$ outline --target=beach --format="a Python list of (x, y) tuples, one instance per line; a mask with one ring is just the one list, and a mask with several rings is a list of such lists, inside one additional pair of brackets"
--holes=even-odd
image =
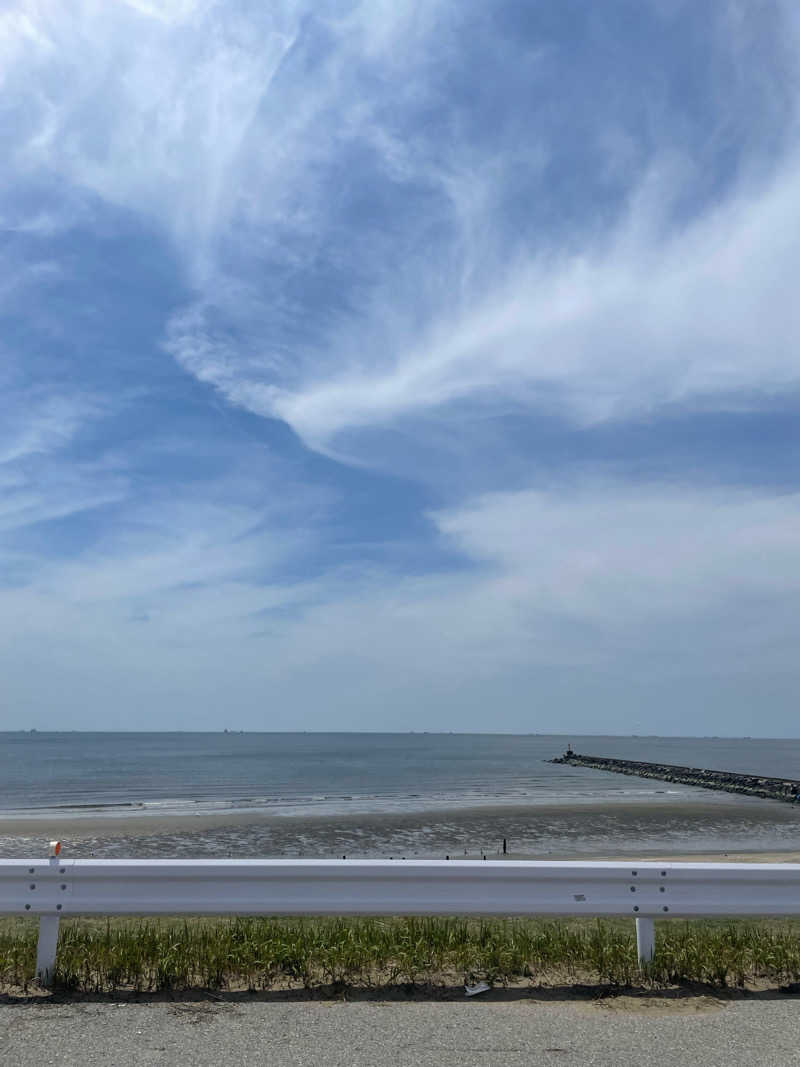
[[(259, 992), (238, 987), (133, 993), (128, 989), (101, 994), (8, 990), (0, 998), (0, 1049), (9, 1062), (83, 1064), (237, 1063), (363, 1067), (437, 1067), (441, 1065), (590, 1064), (619, 1067), (651, 1061), (655, 1047), (664, 1063), (726, 1067), (763, 1062), (776, 1067), (794, 1066), (800, 1033), (797, 992), (785, 980), (756, 983), (741, 991), (686, 983), (656, 990), (639, 985), (617, 989), (598, 978), (561, 980), (551, 974), (511, 979), (468, 1001), (456, 975), (440, 983), (331, 983), (325, 977), (303, 989), (297, 977)], [(800, 863), (800, 811), (791, 805), (745, 797), (707, 795), (700, 789), (627, 795), (611, 777), (612, 789), (586, 800), (553, 803), (543, 789), (533, 802), (426, 806), (425, 810), (326, 812), (307, 808), (304, 814), (273, 814), (248, 808), (176, 813), (166, 805), (52, 809), (0, 817), (0, 856), (40, 857), (54, 838), (62, 840), (64, 858), (268, 857), (377, 858), (502, 859), (505, 838), (507, 859), (556, 860), (635, 860), (774, 863)], [(127, 920), (113, 920), (86, 928), (113, 939)], [(182, 944), (203, 920), (181, 918), (177, 938)]]
[(508, 858), (526, 859), (685, 858), (789, 857), (800, 854), (800, 811), (777, 802), (735, 798), (731, 804), (704, 803), (702, 798), (679, 805), (613, 805), (576, 809), (566, 806), (480, 808), (412, 813), (273, 817), (246, 812), (189, 816), (64, 814), (58, 817), (0, 820), (0, 857), (41, 855), (50, 840), (61, 839), (65, 856), (109, 858), (197, 857), (444, 858), (502, 857), (504, 839)]
[[(7, 733), (0, 736), (0, 856), (40, 855), (50, 840), (61, 839), (66, 857), (278, 857), (455, 858), (504, 855), (520, 858), (561, 859), (791, 853), (800, 845), (800, 806), (548, 762), (571, 742), (559, 736), (414, 734), (140, 734)], [(739, 739), (574, 737), (575, 748), (631, 758), (800, 777), (800, 742)]]

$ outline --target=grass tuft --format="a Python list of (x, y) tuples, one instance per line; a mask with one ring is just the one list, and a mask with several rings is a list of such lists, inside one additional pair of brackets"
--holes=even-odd
[[(57, 988), (84, 993), (145, 992), (199, 988), (217, 990), (232, 988), (257, 990), (335, 986), (373, 988), (394, 985), (433, 985), (484, 979), (494, 984), (528, 981), (539, 984), (591, 982), (623, 987), (644, 982), (654, 987), (688, 983), (741, 987), (751, 983), (786, 983), (800, 980), (800, 924), (796, 922), (705, 921), (657, 923), (657, 957), (643, 970), (638, 967), (632, 921), (429, 918), (362, 919), (326, 918), (279, 919), (238, 918), (234, 919), (75, 919), (62, 921), (55, 979)], [(0, 921), (0, 981), (6, 987), (27, 987), (34, 977), (37, 931), (34, 921)]]

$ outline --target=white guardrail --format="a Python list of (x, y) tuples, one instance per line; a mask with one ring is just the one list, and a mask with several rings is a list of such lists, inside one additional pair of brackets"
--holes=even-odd
[(304, 915), (627, 916), (636, 919), (639, 962), (652, 959), (655, 947), (654, 919), (671, 917), (800, 916), (800, 864), (397, 860), (315, 860), (293, 859), (251, 860), (122, 860), (66, 859), (55, 856), (49, 859), (0, 859), (0, 914), (40, 916), (37, 974), (46, 984), (55, 966), (59, 917), (74, 915)]

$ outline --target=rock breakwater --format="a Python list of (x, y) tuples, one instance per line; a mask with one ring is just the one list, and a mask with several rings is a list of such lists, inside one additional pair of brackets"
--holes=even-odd
[(793, 803), (800, 803), (800, 781), (796, 780), (749, 775), (742, 773), (646, 762), (580, 754), (568, 750), (564, 755), (548, 761), (554, 764), (568, 764), (663, 781)]

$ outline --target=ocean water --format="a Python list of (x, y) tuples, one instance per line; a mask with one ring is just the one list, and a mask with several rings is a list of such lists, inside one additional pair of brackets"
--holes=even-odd
[(800, 740), (660, 738), (436, 734), (106, 733), (0, 733), (0, 815), (60, 810), (77, 814), (179, 814), (247, 809), (279, 815), (390, 813), (522, 805), (643, 804), (701, 797), (707, 802), (730, 803), (729, 795), (581, 768), (549, 764), (547, 760), (562, 753), (569, 741), (578, 752), (800, 778)]
[[(425, 855), (497, 853), (504, 836), (514, 854), (573, 855), (722, 850), (738, 851), (800, 848), (800, 810), (795, 806), (546, 762), (563, 751), (569, 741), (580, 752), (800, 779), (800, 740), (457, 734), (73, 733), (0, 733), (0, 854), (19, 853), (20, 837), (4, 832), (3, 820), (35, 817), (55, 830), (68, 823), (76, 854), (129, 855)], [(193, 817), (238, 816), (196, 830)]]

